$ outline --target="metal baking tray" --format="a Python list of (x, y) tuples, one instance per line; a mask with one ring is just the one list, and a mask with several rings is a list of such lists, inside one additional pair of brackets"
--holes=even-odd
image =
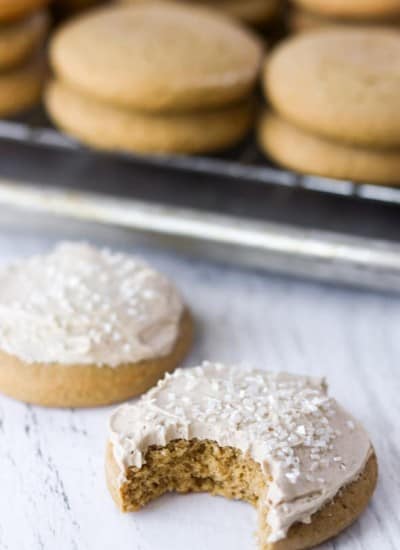
[(400, 291), (400, 188), (362, 184), (300, 175), (274, 167), (260, 153), (252, 138), (236, 149), (216, 157), (186, 156), (147, 156), (128, 154), (107, 154), (89, 150), (50, 127), (41, 113), (34, 113), (22, 120), (0, 121), (0, 204), (19, 209), (12, 215), (27, 224), (26, 214), (21, 218), (22, 209), (36, 215), (37, 219), (44, 221), (43, 214), (71, 220), (122, 227), (133, 230), (135, 238), (142, 236), (149, 242), (157, 246), (176, 248), (190, 254), (287, 274), (390, 291)]

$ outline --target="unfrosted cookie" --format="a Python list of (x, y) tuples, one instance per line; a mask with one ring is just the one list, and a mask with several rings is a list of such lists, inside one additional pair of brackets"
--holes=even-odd
[(0, 72), (0, 116), (7, 116), (12, 115), (29, 108), (33, 106), (40, 101), (40, 97), (46, 70), (44, 59), (39, 54), (36, 57), (23, 65), (16, 68), (4, 72)]
[(298, 128), (271, 113), (265, 112), (259, 130), (259, 141), (262, 148), (270, 158), (282, 166), (302, 173), (347, 180), (385, 184), (400, 185), (400, 150), (376, 150), (368, 148), (352, 146), (347, 144), (343, 145), (337, 142), (316, 136), (311, 133)]
[(63, 130), (85, 143), (94, 147), (103, 149), (149, 153), (196, 153), (221, 150), (233, 145), (242, 139), (250, 129), (254, 120), (255, 108), (253, 99), (231, 106), (213, 111), (207, 111), (188, 113), (143, 113), (130, 109), (112, 106), (75, 91), (67, 85), (54, 81), (48, 87), (45, 94), (45, 105), (52, 120)]
[(386, 18), (392, 16), (400, 16), (400, 4), (399, 0), (293, 0), (298, 6), (308, 10), (313, 11), (319, 14), (331, 17), (340, 17), (352, 19), (371, 19)]
[(178, 365), (190, 347), (192, 334), (191, 320), (179, 294), (168, 280), (137, 258), (77, 243), (63, 243), (48, 255), (29, 258), (1, 268), (0, 273), (0, 391), (14, 398), (41, 405), (70, 407), (102, 405), (126, 399), (147, 390), (165, 373)]
[(257, 77), (262, 51), (259, 41), (254, 35), (224, 16), (199, 7), (189, 7), (167, 2), (140, 3), (131, 5), (120, 5), (94, 10), (66, 24), (55, 36), (51, 45), (51, 59), (56, 74), (67, 83), (91, 96), (111, 103), (144, 111), (180, 111), (213, 107), (236, 101), (249, 94)]
[(43, 10), (36, 13), (25, 18), (20, 21), (13, 22), (0, 25), (0, 69), (5, 69), (20, 63), (30, 56), (35, 49), (42, 43), (49, 28), (49, 15)]
[(255, 370), (250, 371), (208, 362), (201, 367), (179, 370), (163, 379), (136, 404), (126, 404), (115, 411), (110, 420), (110, 442), (106, 461), (108, 485), (116, 504), (124, 511), (136, 511), (153, 499), (169, 491), (185, 492), (204, 491), (236, 499), (242, 499), (256, 506), (259, 514), (259, 540), (261, 550), (299, 550), (313, 546), (335, 535), (354, 521), (366, 506), (374, 491), (377, 475), (376, 457), (368, 437), (362, 426), (333, 399), (327, 395), (324, 379)]
[(264, 83), (266, 94), (273, 107), (285, 118), (302, 128), (339, 141), (378, 148), (400, 147), (400, 111), (398, 104), (400, 93), (400, 33), (394, 30), (377, 28), (335, 28), (302, 34), (282, 43), (272, 54), (265, 64)]
[(0, 0), (0, 21), (8, 21), (26, 16), (34, 11), (39, 9), (45, 6), (49, 3), (49, 0)]

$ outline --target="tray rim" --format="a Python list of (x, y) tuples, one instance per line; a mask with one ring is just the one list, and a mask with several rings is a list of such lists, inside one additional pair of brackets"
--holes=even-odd
[(328, 195), (343, 196), (368, 201), (373, 201), (400, 206), (400, 181), (398, 187), (380, 184), (366, 183), (356, 183), (349, 180), (342, 180), (311, 175), (304, 175), (269, 164), (267, 158), (264, 164), (253, 164), (237, 160), (229, 160), (217, 157), (181, 155), (174, 154), (162, 155), (147, 155), (122, 152), (113, 152), (97, 151), (82, 144), (54, 128), (42, 125), (34, 126), (25, 122), (0, 120), (0, 139), (19, 142), (31, 145), (74, 151), (84, 151), (95, 156), (99, 154), (113, 158), (133, 161), (168, 169), (183, 170), (212, 175), (218, 175), (234, 179), (244, 178), (249, 181), (254, 183), (272, 186), (280, 186), (303, 189), (311, 192), (315, 191)]

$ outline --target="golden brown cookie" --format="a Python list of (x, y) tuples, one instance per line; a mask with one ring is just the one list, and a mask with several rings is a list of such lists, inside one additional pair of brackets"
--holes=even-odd
[(238, 104), (216, 110), (188, 113), (143, 113), (130, 109), (118, 107), (93, 99), (60, 82), (53, 82), (48, 87), (45, 94), (45, 104), (52, 121), (67, 133), (87, 144), (100, 149), (150, 153), (194, 153), (215, 151), (228, 148), (242, 139), (250, 129), (254, 120), (255, 109), (253, 100), (247, 100)]
[(256, 507), (259, 518), (258, 538), (260, 550), (302, 550), (320, 543), (336, 535), (354, 521), (366, 507), (374, 491), (377, 478), (377, 463), (373, 447), (362, 425), (329, 396), (324, 379), (245, 369), (207, 362), (200, 367), (179, 369), (161, 381), (137, 403), (125, 404), (113, 412), (109, 424), (109, 443), (106, 459), (106, 477), (111, 494), (121, 511), (135, 512), (166, 492), (206, 492), (248, 502)]
[(10, 21), (15, 19), (22, 18), (36, 10), (38, 10), (42, 8), (48, 4), (50, 0), (0, 0), (0, 21)]
[[(181, 440), (163, 449), (153, 448), (146, 457), (150, 464), (164, 461), (170, 472), (177, 471), (176, 482), (170, 489), (180, 493), (197, 492), (205, 492), (237, 500), (239, 498), (257, 506), (257, 501), (252, 494), (242, 488), (251, 476), (255, 485), (259, 484), (259, 471), (253, 461), (243, 459), (240, 453), (235, 453), (229, 448), (223, 449), (210, 442), (200, 448), (195, 440), (186, 446)], [(351, 484), (347, 486), (328, 504), (314, 515), (310, 524), (297, 523), (292, 526), (286, 538), (274, 543), (259, 543), (259, 550), (302, 550), (313, 547), (335, 536), (352, 524), (365, 509), (376, 487), (378, 468), (376, 457), (374, 454), (369, 460), (360, 477)], [(120, 470), (113, 455), (111, 443), (107, 446), (106, 465), (107, 486), (117, 506), (124, 511), (138, 511), (140, 507), (134, 509), (126, 507), (130, 495), (121, 493), (118, 481)], [(195, 460), (202, 456), (211, 458), (209, 464), (199, 461), (198, 471), (196, 475)], [(235, 487), (230, 472), (236, 470), (241, 479)], [(183, 471), (187, 474), (189, 463), (195, 475), (188, 479), (181, 475)], [(268, 534), (268, 529), (261, 524), (259, 536)], [(201, 477), (205, 471), (209, 473), (208, 479), (200, 484)], [(215, 470), (210, 474), (208, 467), (215, 464)], [(225, 479), (223, 483), (219, 479), (225, 472)], [(147, 479), (148, 471), (144, 471), (143, 479)], [(218, 459), (224, 464), (218, 468)], [(154, 480), (149, 475), (149, 481)]]
[(122, 106), (149, 111), (179, 111), (214, 107), (237, 101), (249, 94), (257, 77), (262, 51), (259, 41), (253, 34), (223, 15), (198, 7), (189, 7), (167, 2), (140, 3), (131, 5), (119, 5), (94, 10), (66, 24), (55, 36), (51, 45), (51, 59), (55, 72), (63, 81), (93, 97)]
[(66, 407), (83, 407), (103, 405), (124, 400), (137, 395), (154, 385), (165, 372), (173, 370), (182, 360), (191, 346), (193, 329), (191, 317), (177, 292), (167, 279), (136, 258), (103, 250), (97, 250), (87, 244), (65, 243), (49, 255), (30, 258), (0, 269), (1, 326), (0, 331), (0, 391), (16, 399), (45, 406)]
[(370, 19), (387, 18), (393, 16), (400, 16), (400, 4), (398, 0), (293, 0), (297, 5), (302, 8), (324, 16), (354, 19)]
[(343, 144), (322, 138), (311, 133), (298, 128), (271, 113), (265, 113), (259, 128), (259, 141), (262, 148), (269, 157), (282, 166), (301, 173), (354, 181), (396, 185), (400, 184), (400, 150), (377, 150)]
[(33, 14), (20, 21), (13, 22), (0, 25), (0, 69), (3, 70), (16, 65), (27, 59), (32, 53), (43, 42), (49, 27), (49, 16), (45, 10)]
[(12, 115), (32, 107), (40, 101), (41, 92), (46, 72), (46, 68), (44, 60), (41, 56), (36, 56), (34, 59), (19, 67), (0, 73), (0, 116), (7, 116)]
[(333, 28), (302, 34), (286, 41), (276, 48), (265, 64), (263, 79), (265, 92), (272, 105), (283, 117), (302, 128), (331, 139), (375, 148), (400, 147), (400, 111), (397, 106), (400, 95), (400, 35), (396, 30), (376, 28)]

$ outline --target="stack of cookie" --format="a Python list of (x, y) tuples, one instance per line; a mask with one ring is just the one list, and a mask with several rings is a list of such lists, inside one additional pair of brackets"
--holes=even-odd
[(50, 116), (57, 125), (71, 135), (92, 146), (103, 149), (153, 153), (193, 153), (220, 150), (233, 145), (244, 137), (253, 124), (254, 108), (253, 90), (258, 76), (262, 53), (262, 48), (257, 37), (221, 14), (199, 7), (189, 7), (167, 2), (140, 2), (131, 5), (120, 4), (94, 10), (66, 24), (54, 37), (50, 49), (51, 62), (57, 78), (47, 89), (45, 101)]
[(300, 32), (318, 28), (333, 24), (375, 24), (393, 26), (400, 26), (400, 1), (394, 0), (293, 0), (293, 5), (288, 13), (287, 22), (289, 30), (293, 32)]
[(0, 4), (0, 116), (8, 116), (24, 110), (32, 106), (39, 100), (45, 72), (45, 66), (42, 54), (43, 43), (49, 26), (49, 18), (45, 8), (47, 0), (3, 0)]
[(400, 184), (400, 112), (398, 105), (400, 94), (400, 34), (394, 30), (382, 28), (370, 28), (333, 27), (328, 29), (303, 34), (282, 43), (272, 54), (265, 66), (263, 80), (266, 95), (275, 112), (266, 111), (260, 126), (259, 135), (261, 146), (270, 158), (283, 166), (300, 172), (334, 178), (390, 184)]

